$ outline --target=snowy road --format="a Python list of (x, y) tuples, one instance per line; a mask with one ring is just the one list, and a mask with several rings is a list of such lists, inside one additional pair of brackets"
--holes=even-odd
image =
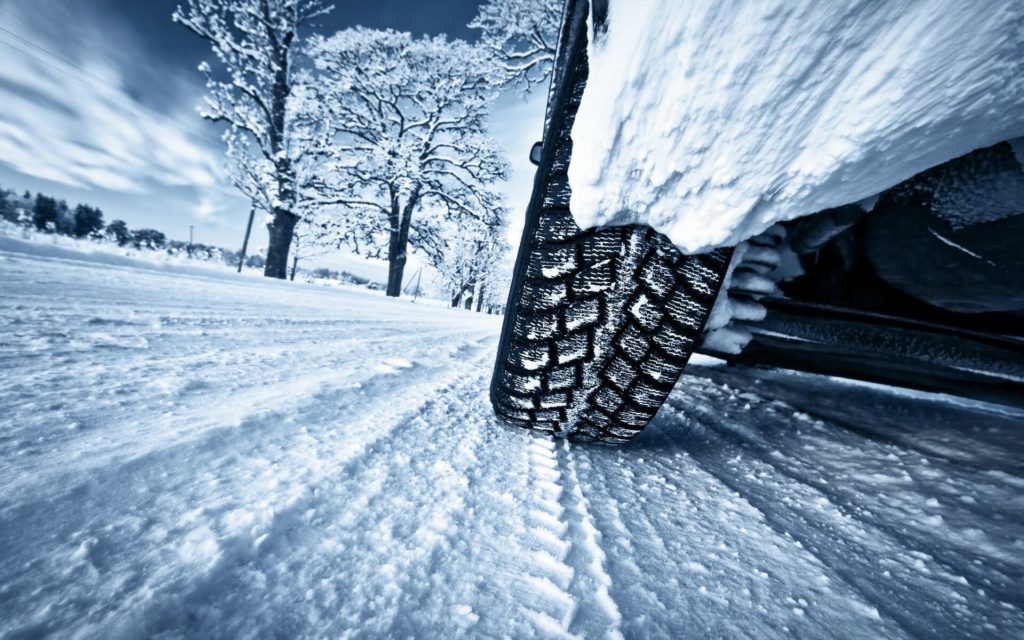
[(485, 394), (499, 327), (496, 319), (361, 293), (218, 274), (203, 275), (35, 256), (0, 250), (0, 636), (5, 637), (396, 637), (1024, 637), (1024, 414), (1016, 410), (954, 402), (808, 376), (693, 367), (648, 432), (627, 449), (573, 446), (501, 427), (493, 421)]

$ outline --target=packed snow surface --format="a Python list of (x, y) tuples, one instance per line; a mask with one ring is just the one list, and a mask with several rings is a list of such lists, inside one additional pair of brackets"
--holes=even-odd
[(496, 318), (352, 291), (168, 267), (99, 264), (95, 255), (39, 253), (23, 242), (0, 252), (0, 637), (142, 638), (371, 637), (473, 638), (720, 637), (778, 638), (1024, 637), (1024, 461), (1024, 414), (1015, 410), (802, 375), (693, 367), (647, 432), (629, 448), (576, 446), (495, 424), (486, 395), (499, 326)]
[(574, 216), (582, 226), (644, 222), (667, 234), (684, 252), (738, 243), (776, 222), (865, 199), (928, 168), (975, 149), (1024, 135), (1024, 3), (1017, 0), (966, 1), (962, 0), (748, 0), (681, 2), (674, 0), (610, 0), (608, 31), (590, 46), (590, 75), (573, 130), (574, 152), (569, 172)]

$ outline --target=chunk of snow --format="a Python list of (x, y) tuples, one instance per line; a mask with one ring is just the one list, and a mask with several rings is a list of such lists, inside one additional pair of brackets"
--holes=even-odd
[(843, 3), (808, 0), (741, 0), (701, 3), (666, 0), (611, 0), (607, 33), (590, 46), (590, 76), (573, 130), (574, 154), (569, 170), (573, 212), (580, 226), (644, 222), (667, 234), (684, 252), (697, 253), (712, 247), (734, 245), (777, 222), (867, 198), (926, 169), (976, 149), (1024, 135), (1024, 43), (1019, 26), (1024, 18), (1024, 2), (1001, 0), (983, 3), (954, 0), (895, 0), (881, 4), (864, 0)]

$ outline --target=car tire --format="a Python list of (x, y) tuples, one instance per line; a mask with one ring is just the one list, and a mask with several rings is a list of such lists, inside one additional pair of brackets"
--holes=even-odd
[(568, 169), (572, 153), (572, 127), (588, 75), (586, 2), (569, 3), (549, 104), (543, 149), (517, 259), (490, 391), (495, 414), (508, 423), (581, 441), (623, 443), (632, 440), (648, 424), (675, 385), (699, 339), (728, 267), (731, 250), (718, 250), (702, 255), (683, 255), (665, 236), (642, 224), (581, 230), (570, 212)]

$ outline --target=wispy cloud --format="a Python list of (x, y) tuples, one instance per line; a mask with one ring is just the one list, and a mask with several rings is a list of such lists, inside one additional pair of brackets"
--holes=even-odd
[[(132, 72), (131, 65), (149, 64), (130, 48), (131, 38), (117, 32), (109, 23), (98, 24), (83, 10), (69, 15), (67, 3), (14, 0), (0, 4), (0, 50), (3, 61), (0, 70), (0, 160), (22, 173), (74, 186), (130, 193), (148, 192), (157, 186), (192, 186), (201, 189), (227, 189), (222, 175), (219, 142), (203, 129), (192, 107), (198, 101), (194, 90), (187, 92), (178, 103), (156, 110), (134, 99), (126, 87), (125, 77)], [(39, 27), (41, 17), (60, 27), (57, 31)], [(197, 215), (213, 216), (206, 206), (198, 207)]]
[(221, 222), (221, 218), (220, 214), (224, 212), (224, 204), (216, 201), (208, 196), (202, 196), (199, 200), (193, 212), (194, 217), (201, 221), (213, 223)]

